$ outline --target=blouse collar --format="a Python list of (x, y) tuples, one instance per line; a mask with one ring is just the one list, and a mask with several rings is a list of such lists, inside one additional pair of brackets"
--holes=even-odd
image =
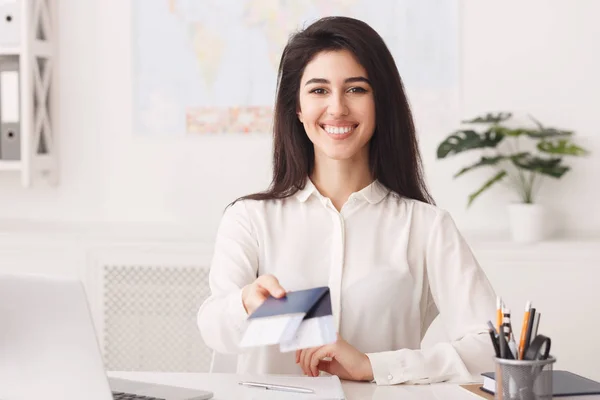
[[(376, 204), (385, 198), (389, 192), (387, 188), (377, 180), (374, 180), (371, 184), (359, 191), (352, 194), (351, 197), (363, 198), (364, 199), (371, 204)], [(310, 178), (307, 178), (303, 189), (299, 190), (295, 195), (299, 201), (304, 202), (313, 194), (321, 199), (325, 198), (317, 189)]]

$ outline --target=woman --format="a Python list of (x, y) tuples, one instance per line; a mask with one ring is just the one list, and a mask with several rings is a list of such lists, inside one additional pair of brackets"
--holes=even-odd
[[(485, 322), (494, 316), (495, 293), (448, 213), (434, 206), (424, 184), (412, 116), (394, 60), (380, 36), (364, 22), (344, 17), (327, 17), (291, 37), (281, 58), (274, 124), (274, 165), (272, 186), (266, 191), (241, 198), (226, 209), (219, 228), (210, 273), (211, 296), (202, 305), (197, 319), (205, 344), (220, 353), (238, 353), (238, 372), (278, 373), (304, 373), (312, 377), (323, 371), (354, 380), (375, 380), (377, 384), (420, 383), (465, 379), (492, 368), (492, 353)], [(276, 346), (243, 350), (238, 347), (246, 318), (270, 295), (281, 297), (286, 291), (303, 289), (329, 285), (338, 336), (337, 343), (293, 353), (280, 353)], [(421, 339), (438, 312), (450, 341), (420, 350)]]

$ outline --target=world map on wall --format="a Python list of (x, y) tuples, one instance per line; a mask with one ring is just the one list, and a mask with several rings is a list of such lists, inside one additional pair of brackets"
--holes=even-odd
[(133, 68), (134, 128), (137, 133), (166, 135), (225, 133), (270, 133), (279, 59), (290, 34), (305, 27), (322, 16), (341, 15), (358, 18), (370, 24), (384, 38), (396, 61), (413, 107), (431, 116), (437, 112), (446, 112), (457, 96), (458, 78), (458, 0), (439, 1), (435, 0), (327, 0), (133, 0)]

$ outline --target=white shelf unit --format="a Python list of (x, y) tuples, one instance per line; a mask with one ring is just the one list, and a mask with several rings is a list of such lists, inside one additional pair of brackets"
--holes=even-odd
[(38, 179), (44, 179), (54, 185), (58, 180), (58, 171), (56, 133), (57, 100), (56, 89), (56, 27), (55, 0), (5, 0), (0, 2), (0, 65), (4, 62), (18, 63), (18, 105), (13, 106), (18, 108), (20, 135), (20, 143), (18, 155), (15, 159), (0, 158), (0, 172), (20, 173), (22, 186), (29, 187)]
[(0, 160), (0, 171), (21, 171), (22, 167), (22, 165), (20, 161), (14, 161), (8, 160), (6, 161)]
[[(18, 46), (4, 46), (0, 45), (0, 56), (4, 56), (19, 55), (21, 50)], [(6, 18), (6, 16), (3, 17)]]

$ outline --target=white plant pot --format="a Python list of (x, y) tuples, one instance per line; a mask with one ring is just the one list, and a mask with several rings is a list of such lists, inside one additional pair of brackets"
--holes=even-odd
[(545, 236), (544, 215), (544, 206), (537, 204), (513, 203), (508, 206), (511, 237), (513, 241), (523, 243), (531, 243), (543, 240)]

